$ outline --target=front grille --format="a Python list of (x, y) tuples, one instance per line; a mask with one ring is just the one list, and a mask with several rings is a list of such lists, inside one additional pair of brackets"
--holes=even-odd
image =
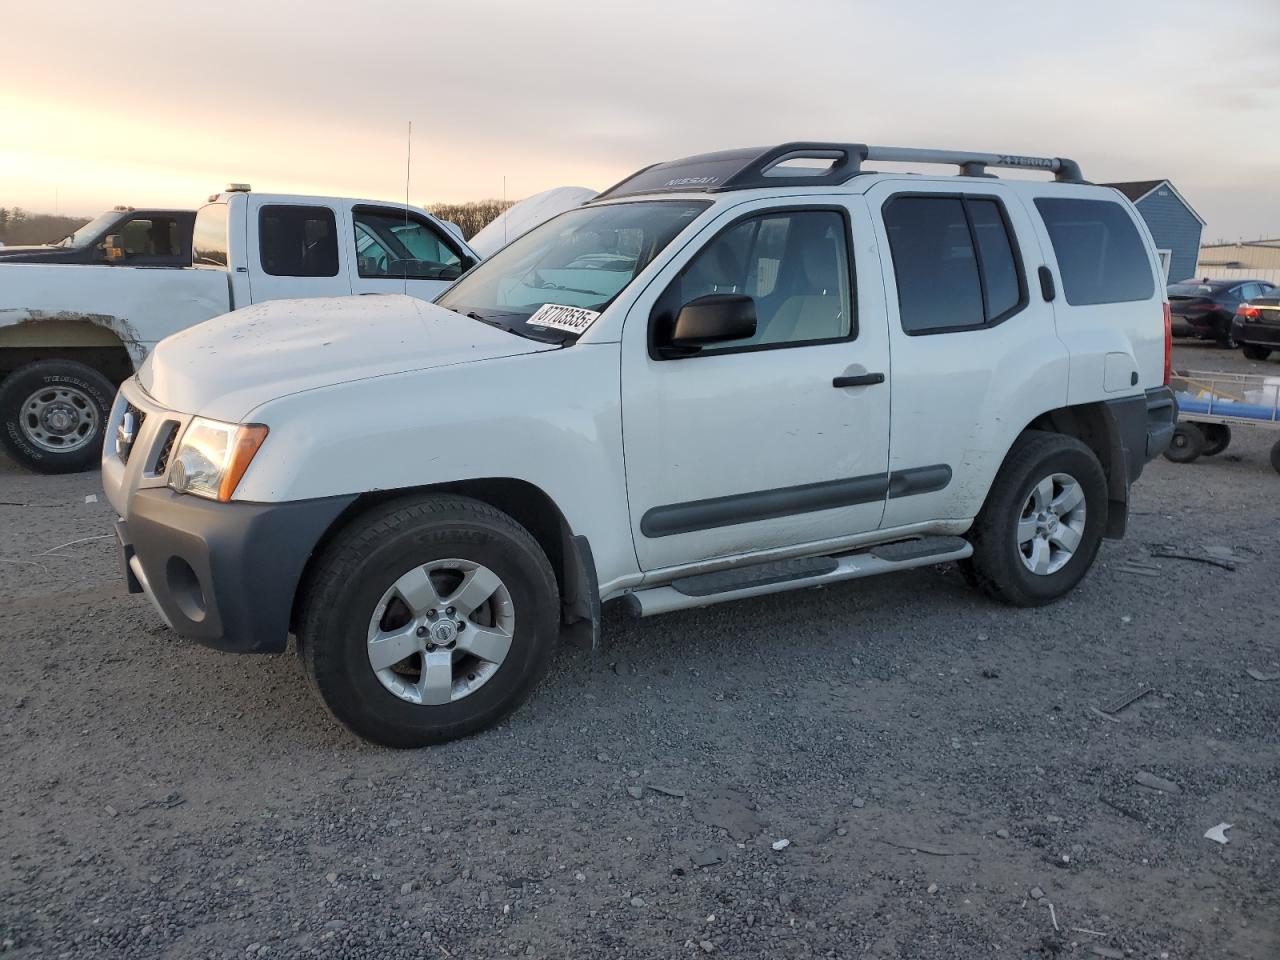
[[(116, 440), (116, 450), (122, 462), (127, 464), (133, 449), (136, 440), (140, 433), (146, 417), (145, 412), (128, 402), (125, 413), (126, 419), (122, 421)], [(130, 434), (126, 429), (126, 424), (131, 421), (127, 418), (132, 418), (132, 430)]]
[(164, 439), (155, 463), (154, 472), (157, 476), (163, 476), (167, 471), (170, 456), (174, 447), (179, 431), (179, 424), (171, 420), (162, 427)]

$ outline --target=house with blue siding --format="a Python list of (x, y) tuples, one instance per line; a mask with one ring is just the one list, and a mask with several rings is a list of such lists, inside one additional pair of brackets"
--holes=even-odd
[(1195, 276), (1200, 247), (1201, 235), (1205, 222), (1167, 179), (1103, 184), (1118, 190), (1134, 203), (1150, 231), (1160, 254), (1166, 280), (1175, 282)]

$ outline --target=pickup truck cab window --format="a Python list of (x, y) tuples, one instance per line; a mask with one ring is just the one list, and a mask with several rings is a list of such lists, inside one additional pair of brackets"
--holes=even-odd
[(355, 235), (356, 257), (359, 276), (363, 278), (401, 278), (443, 280), (456, 280), (465, 268), (462, 256), (448, 244), (440, 234), (426, 222), (403, 212), (356, 207), (352, 212)]
[(548, 331), (526, 322), (547, 303), (601, 312), (707, 205), (705, 201), (665, 200), (600, 205), (568, 211), (527, 233), (478, 266), (435, 301), (447, 309), (506, 328), (521, 335), (545, 339)]
[(750, 215), (727, 227), (695, 256), (665, 292), (654, 313), (654, 343), (660, 345), (668, 338), (676, 315), (685, 304), (712, 294), (739, 294), (750, 296), (755, 303), (756, 327), (753, 335), (718, 346), (701, 348), (696, 356), (770, 347), (785, 347), (850, 338), (854, 331), (851, 291), (852, 279), (845, 214), (833, 209), (794, 209)]
[(121, 224), (119, 232), (128, 261), (142, 263), (156, 259), (169, 260), (181, 253), (181, 239), (176, 218), (153, 215), (146, 217), (135, 217)]
[(262, 270), (270, 276), (297, 277), (335, 277), (339, 270), (336, 221), (333, 211), (327, 207), (304, 205), (268, 205), (262, 207), (260, 213), (260, 250)]

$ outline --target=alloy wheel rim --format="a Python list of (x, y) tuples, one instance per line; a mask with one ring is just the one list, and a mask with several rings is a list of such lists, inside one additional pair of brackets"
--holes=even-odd
[(417, 705), (437, 706), (460, 700), (478, 690), (496, 674), (510, 651), (515, 629), (515, 608), (508, 588), (491, 569), (472, 561), (452, 557), (413, 567), (397, 579), (382, 595), (370, 619), (367, 642), (369, 663), (382, 686), (398, 698)]
[(1073, 476), (1063, 473), (1055, 473), (1042, 479), (1033, 487), (1022, 508), (1018, 522), (1016, 536), (1019, 555), (1025, 567), (1035, 575), (1046, 576), (1059, 572), (1073, 558), (1083, 538), (1087, 516), (1086, 498), (1082, 487)]
[(46, 452), (64, 454), (79, 450), (92, 442), (97, 433), (100, 419), (97, 406), (86, 392), (68, 385), (57, 385), (36, 390), (22, 403), (19, 426), (24, 438), (33, 445)]

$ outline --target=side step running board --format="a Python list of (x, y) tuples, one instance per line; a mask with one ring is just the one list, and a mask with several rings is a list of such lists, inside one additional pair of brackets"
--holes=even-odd
[(636, 616), (647, 616), (745, 598), (770, 594), (967, 558), (973, 554), (972, 544), (960, 537), (937, 536), (912, 539), (879, 545), (863, 551), (835, 556), (800, 558), (758, 564), (677, 579), (668, 585), (637, 590), (627, 596), (628, 606)]

